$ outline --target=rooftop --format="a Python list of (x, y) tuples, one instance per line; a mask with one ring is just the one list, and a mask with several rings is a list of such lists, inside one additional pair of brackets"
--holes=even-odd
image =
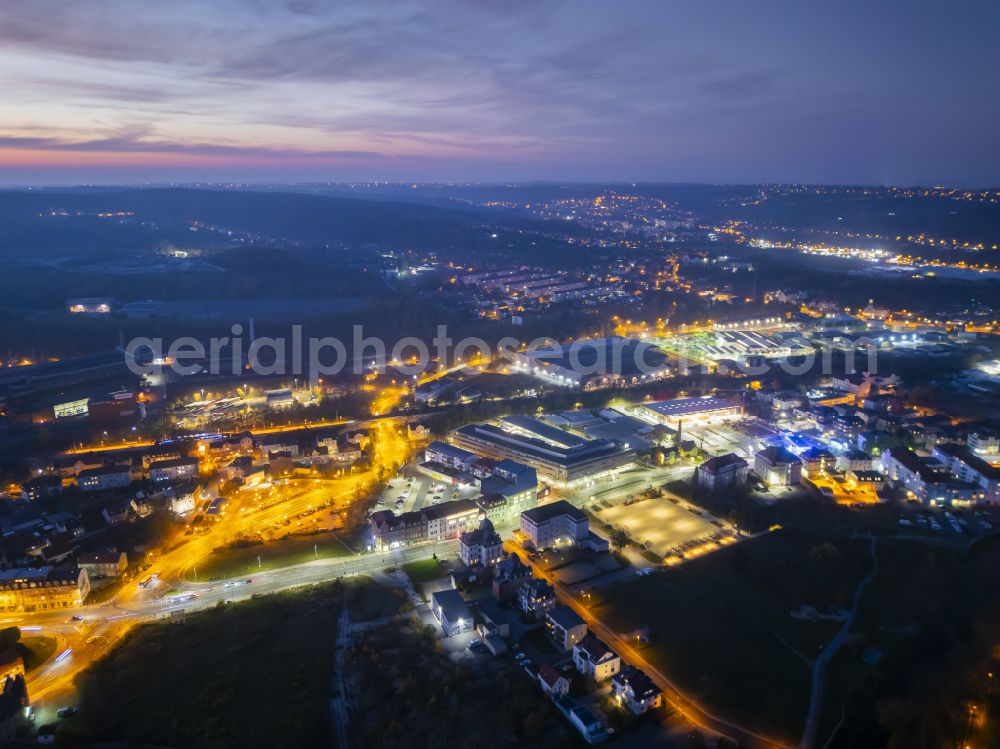
[(569, 607), (564, 605), (557, 605), (548, 612), (547, 617), (552, 623), (564, 629), (569, 629), (585, 624), (584, 620)]
[(521, 513), (521, 517), (527, 519), (536, 524), (544, 523), (559, 516), (566, 515), (577, 521), (586, 521), (587, 517), (585, 513), (565, 500), (560, 500), (526, 510)]
[(663, 416), (674, 417), (710, 412), (725, 409), (731, 409), (737, 407), (734, 403), (724, 399), (712, 396), (676, 399), (645, 404), (643, 407)]
[(470, 609), (458, 591), (453, 589), (449, 589), (436, 592), (432, 594), (433, 601), (439, 611), (441, 611), (443, 618), (450, 622), (456, 622), (460, 620), (464, 620), (471, 621), (473, 617)]

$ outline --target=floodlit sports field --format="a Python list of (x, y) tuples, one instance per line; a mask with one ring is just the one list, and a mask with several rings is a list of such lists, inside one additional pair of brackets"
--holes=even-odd
[(718, 533), (721, 529), (710, 522), (663, 498), (649, 499), (629, 505), (617, 505), (611, 508), (600, 510), (597, 516), (603, 521), (623, 529), (637, 542), (644, 545), (648, 542), (652, 551), (664, 557), (676, 546)]

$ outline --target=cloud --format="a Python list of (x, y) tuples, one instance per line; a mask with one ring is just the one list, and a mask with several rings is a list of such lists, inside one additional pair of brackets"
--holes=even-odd
[(334, 159), (382, 159), (384, 154), (374, 151), (340, 150), (303, 150), (262, 146), (254, 147), (209, 143), (190, 143), (172, 142), (156, 139), (144, 127), (132, 132), (115, 136), (82, 140), (68, 140), (56, 137), (7, 135), (0, 134), (0, 148), (48, 151), (114, 153), (176, 154), (210, 157), (244, 157), (273, 159), (277, 160), (303, 158)]
[[(527, 173), (538, 167), (627, 176), (630, 170), (689, 178), (774, 173), (776, 163), (790, 173), (810, 150), (809, 173), (827, 160), (831, 174), (843, 170), (845, 159), (861, 173), (878, 153), (880, 175), (927, 162), (936, 145), (953, 143), (953, 169), (971, 174), (1000, 170), (1000, 146), (996, 130), (978, 125), (1000, 117), (1000, 99), (982, 95), (994, 85), (996, 66), (990, 30), (1000, 18), (997, 6), (975, 1), (962, 13), (930, 4), (904, 24), (867, 4), (788, 4), (779, 0), (698, 2), (687, 0), (611, 3), (594, 0), (510, 0), (500, 3), (460, 0), (174, 0), (166, 4), (124, 0), (5, 0), (0, 28), (0, 144), (3, 148), (73, 153), (160, 153), (223, 159), (321, 159), (464, 161), (472, 178), (498, 161), (522, 164)], [(829, 142), (858, 144), (853, 158), (848, 147), (823, 157)], [(969, 150), (984, 155), (968, 164), (958, 162)], [(950, 160), (935, 154), (935, 172)]]

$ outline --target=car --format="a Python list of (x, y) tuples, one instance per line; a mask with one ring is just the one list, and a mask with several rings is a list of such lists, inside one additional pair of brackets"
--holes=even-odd
[(71, 616), (70, 621), (78, 622), (84, 620), (84, 617), (81, 615), (75, 615)]
[(62, 719), (63, 718), (74, 717), (77, 713), (77, 708), (70, 706), (59, 708), (56, 712), (57, 717)]
[(482, 643), (482, 640), (479, 638), (474, 638), (468, 643), (468, 647), (471, 649), (473, 647)]

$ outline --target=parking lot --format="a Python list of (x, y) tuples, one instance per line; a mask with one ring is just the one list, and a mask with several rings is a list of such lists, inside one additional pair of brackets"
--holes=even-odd
[(748, 459), (755, 454), (762, 440), (767, 437), (773, 436), (774, 432), (754, 424), (729, 421), (721, 422), (713, 423), (684, 425), (683, 439), (692, 441), (710, 457), (732, 452)]
[(418, 511), (426, 507), (457, 499), (477, 496), (478, 492), (473, 488), (462, 489), (448, 485), (412, 470), (406, 471), (388, 482), (386, 488), (376, 504), (378, 510), (389, 509), (399, 514), (403, 512)]

